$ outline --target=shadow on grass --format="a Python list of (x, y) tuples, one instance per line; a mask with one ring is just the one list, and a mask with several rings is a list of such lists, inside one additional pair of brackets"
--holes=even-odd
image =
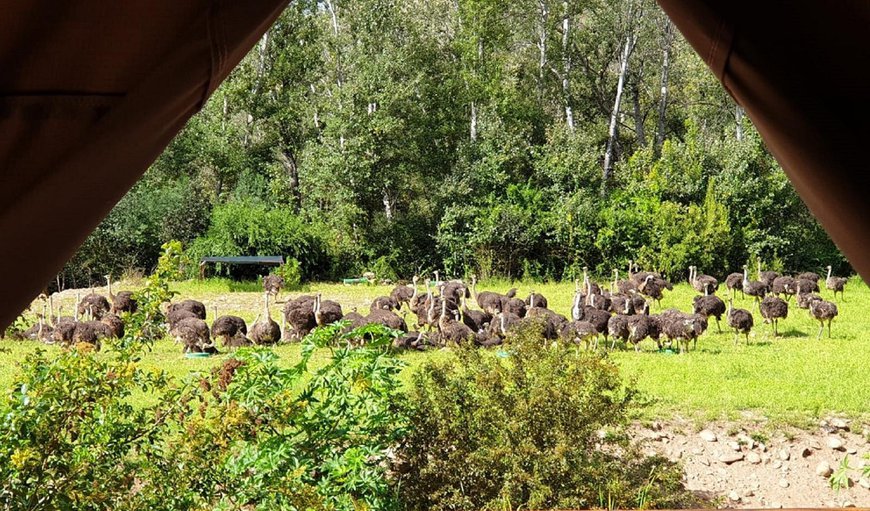
[(804, 338), (808, 337), (807, 332), (801, 331), (794, 328), (790, 328), (789, 330), (779, 332), (779, 337), (786, 338), (797, 338), (801, 337)]

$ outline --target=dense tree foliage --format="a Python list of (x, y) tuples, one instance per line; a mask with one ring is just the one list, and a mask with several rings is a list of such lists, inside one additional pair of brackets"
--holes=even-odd
[(195, 255), (209, 251), (222, 255), (278, 252), (298, 259), (307, 277), (334, 278), (375, 268), (384, 275), (406, 276), (425, 269), (443, 268), (449, 273), (554, 278), (572, 275), (585, 265), (604, 275), (631, 259), (671, 275), (694, 263), (708, 273), (722, 274), (754, 259), (789, 269), (816, 270), (829, 263), (845, 273), (845, 261), (802, 204), (748, 120), (652, 1), (456, 0), (296, 0), (68, 265), (64, 275), (78, 282), (112, 271), (153, 265), (160, 243), (175, 238), (193, 245)]

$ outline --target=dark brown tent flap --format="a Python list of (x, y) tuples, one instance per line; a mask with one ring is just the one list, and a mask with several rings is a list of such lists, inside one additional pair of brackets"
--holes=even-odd
[(288, 0), (159, 0), (144, 2), (107, 2), (100, 0), (65, 2), (31, 1), (4, 3), (0, 36), (0, 142), (0, 312), (1, 332), (45, 285), (128, 190), (280, 14)]
[(870, 177), (867, 172), (870, 150), (870, 99), (870, 37), (870, 3), (865, 0), (848, 0), (821, 3), (807, 0), (754, 2), (746, 1), (657, 0), (671, 19), (735, 99), (744, 109), (806, 204), (865, 281), (870, 277)]

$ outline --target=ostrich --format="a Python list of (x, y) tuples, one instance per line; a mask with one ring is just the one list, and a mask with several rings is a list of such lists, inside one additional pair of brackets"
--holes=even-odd
[(270, 293), (267, 290), (264, 294), (264, 308), (262, 316), (262, 321), (256, 321), (251, 326), (249, 334), (251, 340), (254, 344), (261, 345), (273, 345), (277, 343), (281, 340), (281, 330), (279, 326), (271, 317), (269, 302)]
[(172, 313), (173, 311), (184, 310), (191, 312), (196, 317), (202, 320), (206, 320), (206, 309), (204, 303), (194, 300), (189, 299), (169, 305), (168, 312)]
[(614, 287), (620, 294), (627, 295), (632, 292), (637, 291), (638, 284), (630, 279), (626, 280), (619, 280), (619, 270), (614, 268), (613, 272), (614, 278)]
[(527, 310), (524, 320), (530, 321), (542, 327), (542, 334), (545, 339), (556, 339), (560, 330), (567, 319), (560, 315), (546, 308), (538, 305), (535, 300), (535, 295), (530, 296), (531, 302), (530, 306)]
[(796, 282), (794, 278), (787, 276), (780, 276), (773, 280), (770, 289), (771, 294), (783, 297), (787, 300), (796, 293)]
[(543, 295), (536, 293), (533, 290), (525, 301), (526, 307), (531, 307), (534, 302), (534, 306), (541, 307), (546, 309), (548, 306), (548, 300)]
[(503, 339), (511, 329), (517, 324), (521, 322), (521, 318), (518, 316), (509, 312), (502, 312), (495, 316), (489, 326), (488, 333), (496, 335)]
[(579, 290), (575, 290), (574, 298), (571, 311), (571, 317), (573, 321), (579, 321), (583, 314), (583, 309), (581, 306), (584, 296)]
[(314, 315), (317, 326), (321, 327), (340, 321), (343, 317), (343, 312), (340, 304), (334, 301), (329, 300), (323, 301), (319, 292), (316, 296), (314, 308)]
[(690, 266), (690, 282), (694, 289), (698, 292), (705, 295), (712, 295), (718, 290), (719, 284), (718, 280), (712, 276), (703, 274), (697, 275), (697, 266)]
[(827, 276), (825, 282), (826, 288), (833, 291), (834, 297), (836, 300), (836, 295), (839, 291), (841, 299), (845, 301), (843, 295), (844, 287), (847, 282), (847, 278), (832, 276), (832, 266), (828, 265), (827, 268)]
[(461, 300), (462, 302), (462, 320), (464, 324), (476, 332), (480, 332), (485, 331), (487, 326), (492, 320), (492, 316), (487, 312), (468, 309), (466, 298), (464, 295)]
[(631, 317), (629, 310), (631, 303), (630, 301), (625, 301), (624, 310), (609, 318), (608, 323), (608, 333), (611, 338), (611, 344), (610, 349), (614, 349), (617, 339), (621, 339), (623, 342), (627, 341), (630, 334), (629, 329), (629, 320)]
[(370, 324), (380, 324), (392, 329), (407, 332), (408, 328), (406, 323), (402, 317), (398, 316), (395, 312), (381, 309), (373, 309), (366, 318), (366, 322)]
[[(418, 292), (418, 276), (415, 275), (412, 280), (413, 284), (413, 291), (411, 296), (408, 302), (408, 306), (411, 311), (412, 312), (416, 313), (420, 303), (420, 296)], [(426, 281), (427, 289), (428, 287), (428, 278)]]
[(467, 325), (452, 318), (447, 314), (446, 300), (442, 300), (441, 313), (438, 322), (438, 328), (444, 342), (450, 342), (459, 345), (475, 338), (474, 333)]
[(722, 332), (720, 323), (721, 317), (726, 311), (726, 307), (724, 301), (715, 295), (708, 295), (704, 296), (695, 296), (693, 300), (693, 312), (704, 316), (708, 318), (711, 316), (715, 317), (717, 324), (717, 330), (720, 334)]
[(795, 289), (800, 288), (798, 294), (803, 293), (819, 293), (820, 291), (818, 280), (812, 280), (797, 278), (795, 281)]
[(608, 339), (608, 323), (610, 318), (610, 314), (604, 310), (599, 309), (595, 306), (596, 296), (591, 296), (592, 304), (586, 306), (583, 310), (583, 315), (580, 320), (587, 321), (593, 325), (597, 333), (602, 334), (604, 337), (605, 343)]
[(797, 295), (796, 302), (799, 308), (805, 309), (809, 309), (811, 303), (815, 300), (822, 300), (821, 296), (805, 291), (803, 286), (812, 282), (804, 280), (799, 280), (796, 285)]
[(100, 349), (100, 340), (111, 337), (112, 332), (109, 326), (97, 320), (90, 320), (76, 323), (73, 330), (72, 339), (72, 344), (75, 345), (82, 343), (92, 345), (98, 352)]
[(610, 296), (611, 303), (610, 304), (609, 311), (617, 314), (622, 313), (628, 315), (633, 315), (637, 312), (634, 306), (634, 301), (632, 296), (621, 294), (615, 294)]
[(317, 326), (314, 314), (314, 307), (315, 297), (310, 295), (302, 295), (295, 299), (288, 300), (285, 304), (283, 311), (285, 320), (290, 328), (286, 329), (284, 334), (285, 340), (300, 340), (307, 335)]
[(264, 291), (268, 293), (275, 299), (277, 304), (277, 299), (279, 292), (283, 289), (284, 283), (284, 279), (279, 275), (274, 274), (270, 274), (263, 278), (263, 283)]
[(172, 329), (171, 333), (177, 340), (183, 344), (185, 353), (192, 352), (194, 353), (201, 352), (215, 353), (216, 351), (210, 339), (208, 326), (204, 320), (195, 317), (191, 317), (180, 320)]
[(674, 311), (667, 315), (663, 315), (661, 326), (662, 332), (670, 341), (677, 340), (680, 347), (680, 353), (689, 352), (689, 341), (694, 342), (696, 347), (697, 338), (701, 335), (706, 328), (706, 319), (703, 315), (697, 314), (685, 314), (678, 311)]
[(760, 314), (765, 320), (765, 322), (770, 322), (773, 324), (774, 336), (778, 336), (778, 320), (787, 318), (788, 312), (788, 305), (786, 301), (774, 295), (768, 295), (760, 302)]
[(734, 297), (735, 291), (739, 291), (744, 299), (745, 297), (743, 290), (743, 285), (744, 273), (735, 272), (728, 275), (725, 280), (726, 286), (729, 290), (730, 294), (728, 295), (732, 298)]
[(99, 320), (103, 315), (111, 310), (111, 307), (107, 299), (103, 296), (92, 291), (92, 292), (88, 294), (78, 303), (77, 309), (79, 315), (84, 316), (86, 315), (93, 319)]
[(588, 294), (594, 294), (601, 295), (601, 290), (599, 285), (591, 281), (588, 276), (588, 268), (584, 266), (583, 271), (583, 284)]
[(795, 277), (796, 280), (806, 280), (818, 283), (820, 277), (817, 273), (813, 272), (802, 272)]
[(764, 282), (758, 281), (750, 281), (748, 277), (748, 266), (744, 265), (744, 273), (742, 285), (743, 292), (746, 295), (752, 296), (755, 300), (754, 307), (758, 307), (758, 303), (766, 294), (767, 286)]
[(416, 296), (417, 288), (418, 276), (415, 275), (412, 280), (413, 286), (403, 285), (399, 285), (392, 290), (390, 297), (397, 303), (399, 308), (404, 304), (410, 305), (412, 297)]
[(462, 296), (470, 297), (470, 293), (467, 286), (461, 281), (448, 281), (439, 286), (440, 292), (442, 299), (446, 299), (452, 303), (458, 304)]
[(598, 333), (595, 327), (590, 322), (575, 320), (565, 325), (560, 333), (563, 340), (577, 344), (584, 344), (587, 351), (591, 345), (597, 345), (597, 341), (593, 343), (597, 337)]
[(748, 345), (749, 342), (749, 334), (754, 324), (752, 314), (748, 311), (744, 309), (735, 309), (733, 306), (733, 298), (729, 300), (729, 306), (727, 316), (728, 325), (734, 330), (735, 334), (734, 341), (737, 345), (739, 333), (744, 333)]
[(503, 309), (505, 312), (509, 312), (518, 316), (523, 317), (526, 315), (527, 309), (526, 305), (524, 301), (515, 297), (507, 298), (503, 304)]
[(397, 310), (400, 305), (393, 297), (389, 296), (382, 296), (374, 299), (369, 309)]
[(191, 311), (187, 309), (177, 308), (170, 308), (166, 315), (167, 321), (171, 331), (177, 323), (178, 324), (181, 320), (192, 318), (197, 319), (202, 319), (198, 315)]
[(502, 294), (487, 291), (477, 292), (476, 288), (477, 278), (476, 274), (472, 276), (471, 292), (479, 308), (494, 316), (503, 310), (503, 306), (507, 299), (512, 298), (512, 296), (500, 295)]
[(218, 316), (217, 307), (214, 307), (214, 314), (215, 318), (211, 327), (211, 337), (216, 340), (221, 338), (224, 346), (229, 348), (232, 343), (235, 348), (246, 343), (240, 342), (243, 337), (246, 340), (247, 331), (248, 331), (246, 322), (240, 317), (231, 315)]
[(809, 310), (812, 317), (820, 323), (820, 327), (817, 339), (821, 339), (822, 334), (824, 330), (824, 324), (827, 322), (829, 337), (831, 339), (831, 322), (838, 314), (838, 309), (836, 304), (820, 299), (816, 300), (812, 300), (809, 305)]
[(638, 286), (638, 291), (642, 294), (656, 301), (659, 307), (661, 307), (661, 300), (663, 296), (662, 286), (655, 280), (655, 275), (648, 274), (644, 279), (643, 283)]
[(656, 341), (660, 350), (662, 348), (659, 342), (660, 332), (660, 325), (657, 317), (649, 315), (649, 308), (647, 303), (643, 310), (643, 314), (636, 315), (629, 318), (628, 326), (629, 330), (629, 336), (628, 340), (633, 344), (636, 352), (640, 351), (639, 343), (648, 337)]
[(111, 274), (107, 274), (106, 276), (109, 298), (112, 301), (111, 312), (115, 314), (119, 314), (122, 312), (132, 313), (137, 311), (138, 305), (135, 299), (133, 299), (133, 293), (130, 291), (120, 291), (116, 294), (113, 293), (112, 286)]
[(343, 320), (350, 323), (343, 329), (343, 333), (346, 333), (361, 327), (367, 324), (367, 321), (365, 317), (358, 313), (355, 306), (351, 311), (343, 316)]
[(759, 260), (757, 264), (758, 277), (759, 281), (763, 282), (766, 288), (770, 288), (772, 283), (774, 279), (781, 276), (778, 272), (772, 271), (762, 271), (761, 266), (761, 261)]
[(119, 339), (123, 337), (125, 332), (124, 322), (122, 321), (120, 317), (115, 314), (110, 312), (103, 315), (103, 316), (99, 321), (107, 327), (110, 334), (109, 337)]

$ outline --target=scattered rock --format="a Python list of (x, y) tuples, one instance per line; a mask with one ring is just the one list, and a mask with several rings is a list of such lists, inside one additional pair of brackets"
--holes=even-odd
[(834, 450), (844, 450), (844, 445), (843, 441), (839, 437), (831, 436), (827, 440), (828, 447)]
[(694, 455), (699, 456), (703, 454), (703, 450), (702, 449), (694, 448), (696, 449), (692, 449), (691, 453)]
[(710, 461), (706, 458), (703, 458), (703, 457), (698, 460), (702, 465), (708, 466), (710, 465)]
[(716, 434), (709, 430), (705, 429), (706, 430), (702, 430), (699, 434), (700, 438), (707, 442), (716, 442), (717, 438)]
[(788, 461), (790, 458), (790, 454), (788, 450), (786, 449), (781, 449), (778, 454), (779, 458), (783, 461)]
[(736, 462), (744, 459), (744, 454), (737, 452), (732, 453), (725, 453), (718, 457), (718, 460), (722, 463), (729, 465)]
[(810, 449), (811, 448), (815, 450), (821, 450), (822, 446), (821, 445), (817, 440), (813, 439), (812, 438), (809, 442)]
[(728, 443), (728, 446), (733, 450), (739, 452), (741, 449), (739, 442), (732, 441)]
[(761, 462), (761, 458), (757, 453), (753, 452), (749, 452), (746, 456), (746, 459), (749, 463), (754, 464), (758, 464)]
[(801, 451), (801, 457), (804, 458), (810, 457), (813, 453), (812, 449), (808, 447), (804, 447)]
[(760, 442), (759, 447), (762, 452), (767, 452), (767, 448), (766, 444)]
[(783, 504), (779, 502), (773, 501), (775, 502), (771, 502), (769, 506), (770, 508), (779, 509), (783, 508)]
[(782, 462), (779, 460), (777, 459), (773, 461), (772, 466), (774, 468), (779, 468), (782, 466)]
[(850, 501), (845, 501), (842, 503), (842, 507), (847, 508), (857, 507), (855, 505), (855, 504)]
[(870, 481), (866, 478), (863, 478), (859, 479), (858, 484), (862, 487), (866, 489), (870, 489)]
[(752, 497), (755, 495), (753, 490), (747, 490), (744, 494), (743, 496), (747, 498)]
[(736, 491), (732, 491), (728, 494), (728, 498), (732, 501), (736, 502), (740, 502), (741, 498)]
[[(717, 468), (717, 473), (722, 476), (727, 476), (729, 475), (727, 470), (724, 468), (721, 467)], [(720, 482), (722, 481), (721, 479)]]
[(823, 461), (816, 466), (815, 471), (817, 475), (828, 478), (833, 472), (833, 470), (827, 462)]
[(661, 422), (657, 421), (653, 421), (651, 425), (651, 429), (654, 431), (660, 431), (662, 430), (662, 426)]
[(788, 488), (789, 486), (789, 482), (785, 479), (780, 479), (778, 483), (780, 487), (784, 488)]
[(853, 455), (857, 454), (858, 450), (854, 447), (850, 447), (847, 449), (847, 453), (851, 455)]
[(832, 418), (829, 422), (832, 427), (842, 430), (847, 430), (848, 432), (849, 427), (847, 421), (841, 418)]

